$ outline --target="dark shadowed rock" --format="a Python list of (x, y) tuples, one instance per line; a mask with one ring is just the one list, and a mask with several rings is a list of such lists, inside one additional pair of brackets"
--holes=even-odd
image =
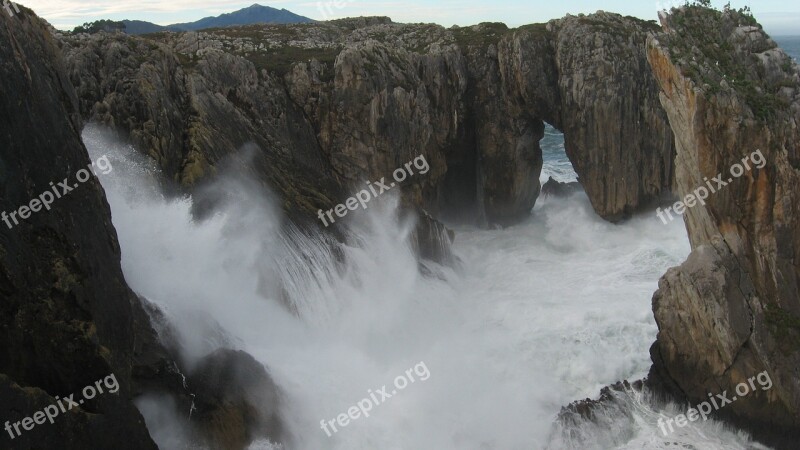
[(183, 411), (190, 411), (192, 401), (192, 393), (187, 385), (181, 362), (179, 336), (174, 328), (160, 309), (145, 299), (140, 297), (140, 301), (133, 309), (134, 330), (136, 337), (133, 358), (132, 374), (134, 389), (137, 396), (146, 394), (171, 395)]
[(612, 448), (625, 447), (640, 430), (641, 426), (635, 414), (636, 409), (643, 403), (650, 403), (656, 409), (659, 405), (653, 401), (648, 392), (642, 390), (642, 381), (633, 382), (623, 381), (603, 388), (597, 400), (587, 399), (576, 401), (561, 409), (556, 419), (547, 448), (553, 449), (568, 448)]
[[(0, 223), (0, 420), (15, 422), (55, 403), (55, 397), (76, 393), (79, 399), (83, 388), (113, 374), (119, 385), (118, 393), (105, 393), (59, 416), (54, 424), (40, 425), (12, 441), (5, 431), (0, 438), (0, 447), (20, 449), (39, 448), (84, 449), (88, 448), (155, 449), (140, 414), (132, 404), (131, 362), (134, 340), (131, 312), (137, 298), (126, 285), (120, 266), (120, 251), (103, 190), (96, 178), (92, 177), (55, 202), (50, 210), (41, 209), (12, 227)], [(0, 131), (0, 211), (13, 212), (68, 176), (73, 184), (77, 170), (91, 166), (80, 136), (81, 122), (75, 94), (47, 25), (26, 8), (12, 17), (0, 13)]]
[(198, 432), (203, 435), (218, 448), (229, 450), (239, 450), (245, 448), (253, 439), (266, 437), (275, 442), (281, 442), (283, 430), (278, 411), (280, 403), (279, 392), (265, 368), (246, 352), (223, 349), (215, 352), (203, 359), (193, 370), (188, 378), (188, 383), (195, 393), (194, 410), (192, 420)]
[(455, 232), (435, 220), (426, 211), (420, 211), (418, 215), (418, 224), (412, 236), (412, 246), (417, 253), (420, 259), (426, 259), (447, 264), (453, 264), (456, 258), (452, 251), (451, 245), (455, 239)]
[[(567, 406), (562, 408), (558, 416), (558, 420), (570, 426), (578, 425), (581, 421), (592, 421), (599, 424), (603, 419), (600, 413), (612, 408), (620, 393), (624, 393), (633, 389), (641, 390), (641, 382), (635, 382), (633, 388), (627, 380), (602, 388), (598, 400), (586, 399), (573, 402)], [(632, 417), (631, 411), (625, 411), (623, 407), (618, 409), (617, 413), (628, 417)]]
[(566, 183), (557, 181), (550, 176), (548, 180), (542, 187), (542, 195), (546, 198), (551, 196), (556, 197), (565, 197), (577, 192), (584, 191), (579, 182), (572, 182)]
[[(206, 445), (212, 448), (243, 450), (255, 439), (266, 438), (278, 443), (284, 438), (278, 414), (280, 403), (277, 388), (262, 365), (245, 352), (222, 349), (216, 350), (198, 360), (186, 351), (179, 331), (162, 310), (145, 299), (141, 299), (141, 306), (135, 309), (135, 316), (137, 343), (134, 354), (133, 379), (136, 394), (148, 398), (169, 399), (162, 405), (170, 405), (147, 418), (149, 424), (168, 409), (176, 425), (184, 427), (190, 433), (184, 438), (196, 445)], [(227, 338), (213, 319), (188, 312), (181, 312), (183, 320), (188, 313), (191, 322), (183, 325), (190, 326), (211, 343), (225, 343)], [(158, 429), (162, 424), (153, 425)]]

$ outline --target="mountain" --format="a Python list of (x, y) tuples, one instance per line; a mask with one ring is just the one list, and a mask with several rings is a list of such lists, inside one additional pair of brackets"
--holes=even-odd
[(163, 26), (152, 23), (151, 22), (135, 20), (125, 20), (121, 21), (125, 24), (125, 32), (129, 34), (136, 35), (146, 34), (164, 31), (182, 31), (182, 30), (168, 26)]
[(223, 27), (234, 25), (243, 25), (261, 23), (305, 23), (314, 22), (312, 19), (295, 14), (285, 9), (277, 9), (265, 6), (255, 4), (251, 6), (231, 13), (225, 14), (215, 17), (209, 17), (201, 19), (195, 22), (171, 25), (170, 28), (177, 28), (183, 30), (197, 30), (210, 28)]
[(136, 35), (165, 31), (191, 31), (212, 28), (263, 23), (277, 24), (300, 23), (309, 23), (315, 20), (295, 14), (288, 10), (253, 4), (252, 6), (233, 12), (214, 17), (207, 17), (194, 22), (176, 24), (164, 26), (145, 21), (131, 20), (122, 21), (126, 26), (126, 33)]
[[(647, 44), (648, 61), (662, 90), (661, 99), (676, 139), (676, 194), (685, 199), (697, 193), (698, 207), (687, 209), (684, 218), (693, 251), (681, 266), (670, 269), (660, 282), (651, 304), (659, 331), (651, 352), (654, 364), (651, 374), (666, 380), (666, 385), (695, 405), (708, 400), (710, 393), (735, 391), (742, 398), (741, 385), (747, 376), (765, 372), (775, 381), (775, 388), (752, 393), (731, 406), (732, 413), (751, 428), (755, 436), (774, 448), (797, 448), (800, 422), (800, 378), (796, 377), (800, 361), (800, 264), (800, 200), (800, 130), (800, 86), (797, 66), (744, 10), (713, 10), (687, 6), (661, 18), (665, 34), (649, 37)], [(737, 172), (751, 161), (758, 161), (740, 178)], [(712, 195), (700, 201), (706, 186)], [(718, 173), (717, 182), (704, 182)]]

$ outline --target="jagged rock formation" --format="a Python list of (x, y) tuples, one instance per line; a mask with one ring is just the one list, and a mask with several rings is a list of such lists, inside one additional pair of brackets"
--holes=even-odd
[(649, 33), (656, 31), (656, 25), (604, 12), (584, 17), (569, 17), (552, 25), (557, 37), (554, 44), (559, 75), (558, 84), (561, 100), (559, 128), (564, 132), (566, 151), (595, 210), (604, 218), (614, 221), (622, 219), (658, 200), (661, 195), (671, 191), (675, 150), (673, 136), (657, 97), (658, 87), (648, 65), (643, 44)]
[[(749, 16), (735, 11), (718, 11), (688, 6), (661, 18), (666, 33), (648, 40), (648, 58), (662, 90), (661, 97), (677, 142), (676, 172), (678, 193), (683, 197), (719, 175), (721, 183), (710, 181), (716, 192), (686, 212), (685, 219), (693, 250), (686, 263), (663, 276), (652, 303), (659, 330), (658, 339), (651, 351), (655, 365), (651, 374), (694, 403), (707, 398), (708, 393), (734, 392), (736, 385), (766, 370), (775, 384), (770, 390), (758, 390), (724, 407), (720, 413), (739, 419), (740, 424), (780, 448), (795, 448), (800, 430), (800, 377), (796, 376), (800, 361), (800, 264), (800, 150), (800, 75), (797, 67)], [(729, 169), (759, 149), (765, 160), (754, 157), (738, 179)]]
[(582, 188), (578, 182), (560, 182), (550, 177), (548, 180), (542, 187), (542, 195), (546, 198), (550, 196), (559, 197), (565, 197), (577, 192), (582, 191)]
[(177, 181), (189, 187), (212, 173), (219, 160), (251, 142), (255, 144), (253, 171), (284, 198), (286, 211), (310, 215), (337, 204), (348, 191), (391, 173), (420, 154), (427, 156), (431, 172), (408, 180), (402, 186), (406, 206), (428, 209), (434, 217), (477, 217), (479, 224), (512, 223), (528, 214), (538, 195), (544, 120), (567, 132), (567, 150), (597, 212), (611, 221), (623, 218), (671, 188), (674, 145), (644, 55), (645, 36), (654, 24), (601, 12), (510, 30), (501, 24), (484, 24), (466, 28), (395, 24), (385, 18), (349, 19), (317, 24), (237, 27), (196, 33), (158, 34), (142, 38), (110, 34), (63, 36), (64, 48), (85, 117), (120, 128), (155, 159)]
[[(256, 179), (263, 180), (294, 208), (316, 212), (310, 204), (332, 204), (332, 199), (326, 196), (337, 193), (337, 186), (330, 184), (330, 165), (319, 155), (313, 130), (303, 118), (303, 112), (294, 105), (275, 77), (260, 77), (254, 65), (247, 60), (209, 47), (203, 61), (196, 63), (190, 71), (183, 67), (174, 53), (152, 42), (120, 35), (103, 34), (99, 39), (81, 34), (75, 48), (65, 49), (70, 61), (70, 77), (81, 99), (81, 111), (92, 110), (91, 118), (130, 134), (132, 140), (158, 162), (167, 175), (184, 185), (193, 185), (214, 172), (216, 166), (226, 156), (242, 162), (241, 167), (251, 168)], [(269, 151), (252, 151), (257, 147)]]
[[(52, 204), (51, 209), (38, 211), (12, 228), (0, 222), (0, 421), (19, 421), (73, 393), (77, 402), (83, 388), (114, 373), (120, 391), (101, 395), (56, 417), (54, 423), (40, 424), (12, 440), (5, 430), (0, 437), (0, 448), (82, 448), (155, 449), (140, 414), (131, 402), (131, 360), (134, 338), (130, 315), (135, 296), (126, 285), (120, 267), (120, 251), (102, 188), (94, 176)], [(68, 176), (72, 184), (76, 171), (91, 164), (80, 137), (81, 122), (77, 107), (77, 99), (64, 70), (63, 61), (46, 25), (24, 8), (12, 17), (0, 13), (0, 77), (3, 83), (0, 98), (0, 210), (10, 214)]]

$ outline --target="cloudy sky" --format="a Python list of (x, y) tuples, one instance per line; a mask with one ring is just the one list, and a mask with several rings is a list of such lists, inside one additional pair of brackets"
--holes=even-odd
[[(434, 22), (445, 26), (474, 24), (485, 21), (500, 21), (512, 26), (546, 21), (570, 13), (591, 13), (600, 9), (655, 20), (657, 10), (673, 4), (683, 4), (681, 0), (593, 0), (349, 0), (264, 0), (257, 3), (276, 8), (284, 8), (301, 15), (320, 20), (328, 18), (368, 15), (385, 15), (398, 22)], [(25, 0), (18, 2), (32, 9), (59, 29), (70, 29), (85, 22), (100, 19), (132, 19), (145, 20), (163, 25), (167, 24), (194, 21), (207, 16), (214, 16), (249, 6), (256, 1), (218, 0)], [(750, 6), (767, 31), (773, 35), (800, 35), (800, 2), (788, 0), (763, 0), (753, 1), (731, 0), (732, 7)], [(328, 9), (322, 6), (329, 2), (333, 14), (326, 17)], [(728, 1), (715, 0), (713, 5), (720, 7)], [(334, 6), (335, 1), (342, 7)]]

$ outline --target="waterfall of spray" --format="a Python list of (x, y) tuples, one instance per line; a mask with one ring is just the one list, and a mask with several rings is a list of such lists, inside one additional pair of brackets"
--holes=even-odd
[[(464, 265), (457, 270), (441, 267), (436, 278), (422, 275), (408, 239), (414, 223), (398, 219), (396, 198), (387, 196), (346, 218), (345, 242), (340, 244), (286, 223), (258, 184), (222, 176), (213, 187), (225, 200), (203, 221), (193, 218), (193, 198), (167, 198), (160, 193), (157, 170), (129, 147), (119, 144), (97, 126), (84, 129), (84, 140), (92, 155), (108, 154), (115, 171), (103, 180), (121, 245), (123, 270), (130, 287), (162, 308), (180, 333), (187, 365), (220, 347), (245, 350), (266, 366), (285, 396), (281, 418), (291, 436), (290, 449), (478, 449), (591, 448), (591, 441), (618, 448), (646, 441), (666, 449), (674, 441), (705, 448), (703, 438), (660, 438), (653, 419), (658, 413), (643, 403), (624, 405), (627, 435), (608, 428), (578, 426), (587, 439), (565, 440), (554, 421), (561, 407), (577, 399), (596, 396), (605, 384), (644, 376), (650, 365), (648, 350), (657, 333), (649, 303), (659, 277), (689, 253), (682, 223), (661, 224), (653, 214), (613, 226), (596, 217), (585, 196), (539, 201), (530, 220), (504, 230), (459, 229), (454, 250)], [(360, 400), (422, 360), (431, 372), (428, 380), (414, 384), (328, 438), (319, 421), (334, 419)], [(149, 397), (138, 403), (161, 448), (181, 448), (189, 438), (180, 427), (157, 427), (158, 423), (171, 423), (167, 400)], [(712, 438), (731, 443), (746, 443), (745, 437), (717, 432)], [(252, 448), (271, 448), (270, 443), (258, 442)]]

